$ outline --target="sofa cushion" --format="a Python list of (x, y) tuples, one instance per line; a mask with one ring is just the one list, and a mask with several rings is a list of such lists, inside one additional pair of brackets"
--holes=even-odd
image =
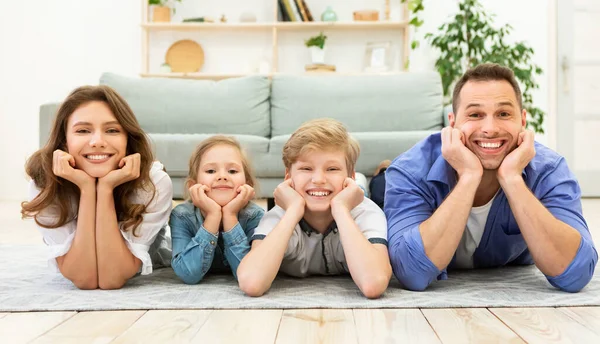
[[(215, 134), (170, 134), (150, 133), (148, 135), (152, 143), (155, 154), (155, 158), (163, 163), (168, 173), (172, 177), (187, 177), (190, 157), (199, 143)], [(263, 156), (268, 155), (269, 139), (264, 137), (247, 135), (225, 135), (235, 137), (240, 143), (248, 155), (252, 165), (256, 166), (255, 161), (266, 160)]]
[[(409, 149), (415, 144), (436, 131), (412, 131), (402, 132), (361, 132), (351, 133), (351, 136), (359, 142), (361, 150), (359, 158), (355, 167), (355, 170), (371, 177), (375, 169), (383, 159), (387, 159), (391, 160)], [(263, 177), (284, 177), (285, 168), (281, 159), (283, 147), (291, 135), (282, 135), (271, 138), (269, 153), (264, 155), (260, 155), (256, 165), (257, 174)]]
[(266, 137), (270, 136), (270, 106), (269, 102), (270, 82), (266, 77), (255, 76), (218, 81), (157, 78), (131, 78), (105, 72), (100, 79), (100, 84), (107, 85), (116, 90), (129, 104), (144, 130), (149, 133), (173, 133), (198, 134), (224, 132), (231, 134), (242, 134)]
[(350, 132), (371, 132), (433, 130), (439, 129), (443, 126), (442, 109), (442, 88), (439, 74), (432, 72), (425, 73), (405, 73), (396, 75), (348, 76), (297, 76), (289, 75), (275, 76), (272, 81), (271, 100), (272, 136), (290, 134), (304, 122), (311, 119), (323, 117), (335, 118), (344, 123)]

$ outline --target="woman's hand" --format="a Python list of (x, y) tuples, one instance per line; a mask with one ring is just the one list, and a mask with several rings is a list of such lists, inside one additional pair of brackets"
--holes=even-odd
[(61, 150), (55, 150), (53, 153), (53, 172), (55, 175), (71, 182), (81, 189), (92, 186), (95, 186), (96, 178), (92, 177), (82, 170), (75, 168), (75, 161), (73, 156)]
[(113, 170), (103, 177), (99, 178), (98, 182), (98, 186), (106, 188), (112, 190), (118, 186), (125, 183), (136, 179), (140, 176), (140, 172), (141, 156), (138, 152), (122, 158), (118, 165), (119, 169)]

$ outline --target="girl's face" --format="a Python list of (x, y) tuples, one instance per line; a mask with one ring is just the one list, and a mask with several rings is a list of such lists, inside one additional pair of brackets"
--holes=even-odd
[(197, 183), (209, 186), (210, 190), (206, 195), (221, 206), (225, 206), (238, 195), (237, 189), (246, 183), (245, 172), (243, 168), (241, 152), (238, 149), (229, 145), (224, 144), (214, 146), (205, 152), (201, 158), (199, 168), (197, 172)]
[(117, 168), (120, 160), (126, 156), (127, 140), (127, 135), (106, 103), (99, 101), (92, 101), (78, 107), (69, 117), (66, 130), (67, 152), (75, 158), (75, 168), (82, 170), (92, 177), (101, 178)]

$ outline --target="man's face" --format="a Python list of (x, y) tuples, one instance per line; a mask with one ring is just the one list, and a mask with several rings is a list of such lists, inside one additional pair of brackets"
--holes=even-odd
[(514, 90), (509, 82), (502, 80), (492, 81), (470, 81), (466, 83), (460, 92), (457, 114), (449, 114), (450, 125), (458, 129), (464, 134), (465, 146), (473, 152), (480, 160), (484, 169), (491, 170), (497, 170), (506, 156), (517, 147), (519, 134), (524, 128), (526, 124), (526, 111), (520, 109)]
[(309, 212), (325, 212), (330, 211), (330, 205), (331, 201), (343, 188), (343, 184), (345, 180), (349, 175), (346, 164), (345, 154), (340, 150), (330, 150), (326, 151), (312, 150), (299, 156), (296, 162), (293, 163), (286, 174), (286, 178), (291, 178), (293, 182), (294, 188), (305, 200), (306, 208)]

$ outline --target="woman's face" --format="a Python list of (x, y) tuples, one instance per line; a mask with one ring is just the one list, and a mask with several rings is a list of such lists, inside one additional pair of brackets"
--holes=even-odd
[(92, 177), (99, 178), (118, 168), (119, 161), (126, 156), (127, 141), (128, 136), (106, 103), (99, 101), (91, 101), (80, 106), (69, 117), (66, 130), (67, 152), (75, 159), (75, 168), (83, 170)]

